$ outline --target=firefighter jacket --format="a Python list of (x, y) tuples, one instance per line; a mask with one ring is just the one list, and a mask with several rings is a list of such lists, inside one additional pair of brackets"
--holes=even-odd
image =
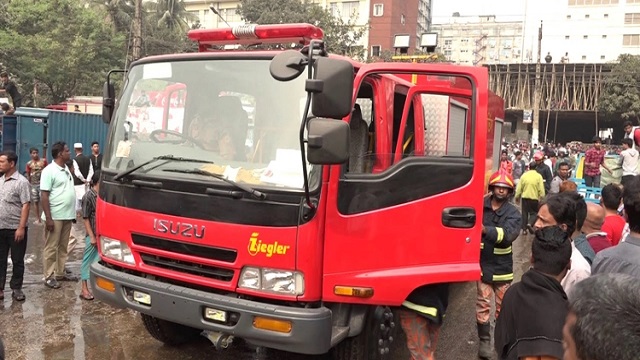
[(403, 303), (402, 306), (407, 309), (411, 310), (424, 317), (436, 325), (442, 325), (446, 310), (448, 305), (449, 289), (449, 283), (441, 283), (439, 284), (433, 284), (424, 286), (414, 290)]
[(485, 197), (483, 213), (483, 225), (485, 228), (485, 233), (482, 237), (480, 262), (482, 273), (482, 281), (488, 283), (511, 282), (513, 278), (512, 242), (518, 237), (521, 226), (521, 214), (515, 206), (506, 200), (501, 207), (494, 211), (491, 205), (492, 196)]

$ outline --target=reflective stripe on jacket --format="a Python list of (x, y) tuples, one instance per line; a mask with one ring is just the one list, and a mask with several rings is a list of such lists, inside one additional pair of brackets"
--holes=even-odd
[(503, 282), (509, 282), (513, 280), (512, 242), (518, 237), (521, 226), (521, 214), (515, 206), (507, 201), (503, 203), (501, 207), (494, 211), (491, 205), (492, 196), (485, 198), (483, 213), (483, 225), (485, 228), (485, 233), (482, 237), (480, 263), (482, 271), (482, 281), (486, 283)]
[(433, 284), (423, 286), (413, 291), (401, 305), (405, 308), (414, 311), (434, 323), (438, 325), (442, 324), (448, 304), (449, 284), (443, 283), (445, 284)]

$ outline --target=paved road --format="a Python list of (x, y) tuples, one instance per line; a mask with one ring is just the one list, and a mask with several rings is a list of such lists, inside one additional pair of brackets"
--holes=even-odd
[[(118, 310), (97, 302), (87, 302), (79, 299), (80, 283), (64, 283), (60, 290), (52, 290), (45, 288), (42, 282), (42, 227), (30, 226), (28, 250), (24, 291), (28, 299), (23, 303), (13, 302), (7, 290), (4, 302), (0, 302), (0, 335), (4, 340), (7, 352), (7, 359), (45, 360), (72, 359), (81, 360), (88, 359), (134, 359), (138, 360), (153, 359), (222, 359), (289, 360), (330, 359), (329, 355), (312, 357), (285, 353), (262, 348), (256, 348), (237, 341), (228, 350), (216, 351), (210, 343), (204, 339), (177, 349), (164, 346), (147, 335), (137, 314), (128, 310)], [(453, 360), (468, 360), (476, 358), (477, 341), (474, 312), (475, 284), (460, 284), (452, 287), (449, 309), (440, 339), (437, 355), (438, 359)], [(530, 238), (521, 237), (514, 246), (516, 274), (517, 280), (527, 268), (530, 255)], [(409, 359), (401, 339), (397, 340), (389, 359)], [(70, 257), (69, 267), (78, 274), (82, 249), (77, 249)]]

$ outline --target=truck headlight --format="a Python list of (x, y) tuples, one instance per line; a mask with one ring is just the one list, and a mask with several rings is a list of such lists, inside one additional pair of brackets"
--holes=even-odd
[(135, 265), (134, 257), (133, 256), (131, 250), (126, 243), (118, 240), (102, 236), (100, 238), (100, 246), (102, 254), (107, 258), (128, 264)]
[(298, 296), (304, 294), (304, 279), (303, 274), (299, 272), (274, 269), (251, 267), (245, 267), (242, 271), (240, 277), (238, 287), (243, 288), (289, 295), (294, 295)]

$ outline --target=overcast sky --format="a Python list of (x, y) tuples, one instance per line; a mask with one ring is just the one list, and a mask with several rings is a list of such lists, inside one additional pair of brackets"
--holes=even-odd
[(434, 22), (446, 21), (446, 18), (451, 16), (455, 12), (459, 12), (461, 16), (494, 15), (501, 17), (522, 17), (524, 14), (524, 9), (526, 0), (432, 0), (433, 11), (432, 16)]

